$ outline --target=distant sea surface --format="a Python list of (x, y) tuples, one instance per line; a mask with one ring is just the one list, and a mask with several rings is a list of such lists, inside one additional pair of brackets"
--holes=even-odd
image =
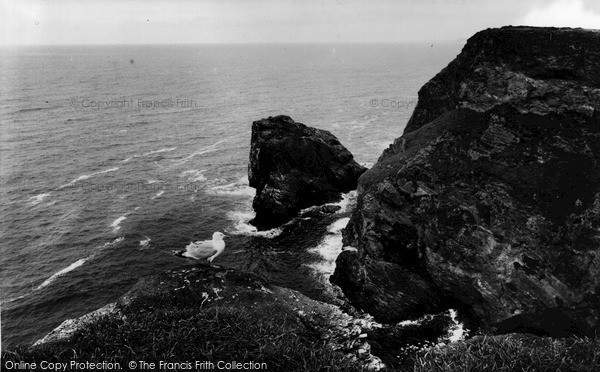
[[(32, 343), (67, 319), (77, 317), (117, 300), (142, 277), (197, 263), (173, 256), (172, 251), (183, 249), (191, 241), (209, 239), (214, 231), (228, 232), (226, 251), (213, 262), (217, 265), (255, 272), (281, 285), (296, 289), (316, 299), (326, 298), (327, 280), (341, 247), (340, 231), (348, 221), (347, 214), (323, 220), (300, 219), (286, 228), (257, 233), (247, 222), (253, 217), (251, 203), (255, 190), (248, 187), (247, 170), (252, 120), (283, 114), (308, 125), (331, 131), (354, 155), (358, 162), (370, 166), (395, 137), (400, 136), (417, 100), (418, 89), (460, 52), (461, 44), (409, 45), (243, 45), (28, 47), (0, 50), (0, 233), (0, 295), (2, 348)], [(352, 193), (339, 204), (347, 208), (352, 206)]]

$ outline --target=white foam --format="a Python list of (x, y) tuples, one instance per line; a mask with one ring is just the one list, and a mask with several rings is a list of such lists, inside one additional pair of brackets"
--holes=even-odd
[(178, 161), (176, 161), (175, 165), (179, 165), (185, 163), (196, 156), (202, 155), (208, 153), (218, 151), (218, 150), (217, 146), (222, 143), (228, 140), (224, 139), (218, 141), (213, 144), (203, 148), (197, 151)]
[(342, 229), (344, 229), (347, 225), (350, 219), (349, 217), (347, 217), (339, 219), (330, 225), (328, 226), (327, 231), (330, 233), (340, 233)]
[(121, 216), (112, 222), (110, 226), (113, 228), (113, 232), (118, 232), (116, 231), (120, 230), (120, 223), (126, 219), (127, 214)]
[(152, 179), (150, 180), (149, 181), (148, 179), (147, 184), (153, 184), (159, 182), (160, 182), (160, 181)]
[(133, 159), (133, 157), (129, 157), (121, 161), (121, 163), (126, 163)]
[(177, 149), (177, 147), (173, 147), (169, 148), (163, 148), (158, 150), (150, 151), (146, 153), (145, 153), (141, 156), (147, 156), (160, 153), (173, 151)]
[(217, 186), (210, 189), (210, 192), (214, 194), (221, 195), (234, 196), (243, 197), (254, 198), (256, 191), (255, 189), (248, 186), (238, 185), (224, 185), (222, 186)]
[(120, 169), (121, 168), (116, 167), (105, 170), (84, 175), (82, 175), (68, 183), (59, 187), (59, 189), (60, 189), (71, 186), (76, 183), (83, 180), (88, 179), (94, 176), (102, 174), (116, 171)]
[(227, 230), (227, 234), (236, 235), (253, 236), (266, 238), (271, 239), (280, 235), (284, 231), (280, 228), (275, 228), (268, 230), (262, 231), (258, 231), (256, 227), (248, 223), (256, 214), (252, 211), (235, 211), (227, 213), (227, 217), (235, 223), (232, 230), (231, 229)]
[(206, 170), (198, 170), (192, 169), (194, 170), (187, 170), (181, 173), (179, 177), (185, 177), (187, 178), (189, 182), (202, 182), (207, 180), (207, 179), (204, 175), (204, 173), (208, 171)]
[(421, 323), (421, 321), (417, 320), (404, 320), (406, 321), (402, 321), (396, 324), (399, 326), (403, 326), (403, 327), (411, 325), (420, 325)]
[(67, 267), (57, 272), (50, 277), (40, 285), (35, 289), (37, 290), (42, 289), (50, 284), (54, 281), (59, 277), (66, 274), (71, 271), (72, 271), (81, 266), (86, 262), (89, 257), (88, 258), (84, 258), (77, 261), (73, 263)]
[(107, 242), (101, 247), (103, 248), (107, 248), (115, 245), (122, 242), (124, 239), (124, 237), (120, 237), (115, 239), (111, 242)]
[(223, 195), (241, 197), (245, 197), (250, 199), (255, 197), (256, 190), (248, 185), (248, 180), (247, 176), (243, 176), (235, 182), (223, 185), (215, 186), (209, 189), (210, 193), (218, 195)]
[(162, 191), (159, 191), (156, 195), (151, 198), (151, 199), (155, 199), (158, 198), (163, 195), (165, 191), (164, 190), (160, 190)]
[(12, 302), (20, 299), (25, 297), (25, 295), (23, 295), (13, 298), (11, 298), (3, 300), (0, 301), (0, 306), (4, 305), (4, 304)]
[(36, 205), (42, 202), (44, 198), (45, 198), (51, 195), (50, 193), (43, 193), (29, 198), (28, 200), (30, 201), (30, 205)]
[(454, 342), (464, 340), (467, 335), (467, 331), (464, 329), (464, 325), (457, 320), (457, 312), (453, 309), (449, 310), (450, 315), (453, 325), (449, 328), (448, 333), (448, 338), (449, 342)]
[[(49, 285), (53, 282), (59, 277), (64, 275), (82, 266), (86, 262), (92, 259), (96, 256), (97, 252), (87, 257), (80, 259), (76, 261), (67, 267), (58, 271), (47, 279), (34, 290), (38, 290), (43, 288)], [(111, 247), (120, 243), (124, 241), (124, 237), (120, 237), (115, 239), (111, 242), (107, 242), (102, 245), (101, 249), (105, 249)]]
[(344, 213), (348, 211), (350, 207), (354, 205), (356, 200), (357, 194), (357, 190), (353, 190), (349, 192), (342, 194), (342, 199), (338, 202), (332, 203), (328, 203), (321, 205), (312, 206), (301, 210), (299, 214), (302, 215), (312, 211), (317, 210), (325, 206), (339, 206), (340, 208), (336, 213)]
[(347, 193), (343, 194), (342, 195), (342, 200), (336, 204), (340, 206), (342, 208), (337, 212), (340, 213), (344, 213), (348, 211), (355, 204), (357, 196), (357, 190), (353, 190)]
[(328, 282), (329, 277), (333, 274), (336, 266), (335, 261), (337, 257), (342, 251), (343, 245), (341, 231), (347, 224), (350, 218), (346, 217), (337, 220), (328, 226), (327, 230), (328, 232), (320, 243), (315, 247), (308, 250), (309, 251), (320, 256), (320, 260), (307, 265), (318, 273)]
[(150, 244), (151, 239), (149, 237), (145, 236), (146, 239), (142, 240), (141, 239), (139, 243), (140, 245), (140, 246), (144, 247), (148, 246), (149, 242)]

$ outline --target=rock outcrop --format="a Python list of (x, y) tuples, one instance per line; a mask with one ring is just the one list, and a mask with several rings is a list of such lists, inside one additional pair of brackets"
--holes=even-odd
[(418, 103), (404, 133), (381, 156), (376, 165), (360, 178), (357, 206), (344, 233), (344, 243), (357, 249), (343, 251), (338, 258), (336, 271), (330, 280), (340, 286), (352, 302), (381, 320), (396, 321), (450, 304), (469, 310), (476, 319), (501, 331), (524, 330), (555, 335), (586, 332), (598, 327), (600, 306), (600, 32), (577, 29), (507, 27), (482, 31), (470, 38), (458, 57), (420, 89)]
[[(34, 344), (33, 348), (57, 345), (57, 349), (68, 349), (68, 342), (94, 343), (97, 336), (92, 330), (99, 323), (114, 325), (102, 331), (112, 337), (112, 332), (118, 333), (121, 339), (128, 340), (139, 338), (140, 324), (152, 323), (157, 319), (164, 321), (173, 319), (169, 330), (172, 334), (189, 335), (203, 330), (197, 328), (197, 321), (210, 314), (217, 314), (212, 327), (242, 329), (251, 325), (245, 325), (242, 320), (249, 316), (256, 323), (282, 333), (276, 336), (284, 343), (290, 332), (301, 335), (306, 343), (314, 343), (315, 347), (333, 349), (351, 365), (361, 366), (367, 370), (379, 370), (384, 366), (380, 359), (370, 353), (369, 340), (365, 332), (377, 331), (384, 336), (388, 334), (380, 330), (381, 326), (368, 316), (359, 317), (346, 314), (336, 306), (311, 299), (297, 291), (273, 285), (263, 278), (250, 273), (199, 264), (165, 272), (155, 276), (143, 278), (126, 294), (115, 302), (78, 319), (66, 320), (52, 332)], [(276, 370), (287, 370), (284, 357), (281, 366), (268, 366)], [(205, 355), (206, 360), (219, 360), (218, 352), (214, 355)], [(238, 345), (250, 351), (258, 345)], [(234, 317), (235, 323), (228, 318), (219, 325), (219, 313), (221, 318)], [(207, 343), (219, 341), (208, 339)], [(140, 345), (149, 348), (155, 345)], [(238, 341), (232, 339), (231, 346)]]
[(295, 216), (301, 209), (340, 200), (342, 193), (356, 189), (358, 177), (367, 170), (354, 161), (351, 153), (328, 131), (312, 128), (300, 123), (296, 123), (289, 116), (275, 116), (253, 122), (252, 130), (249, 171), (249, 185), (257, 190), (253, 205), (256, 215), (252, 223), (260, 229), (265, 229), (280, 225)]

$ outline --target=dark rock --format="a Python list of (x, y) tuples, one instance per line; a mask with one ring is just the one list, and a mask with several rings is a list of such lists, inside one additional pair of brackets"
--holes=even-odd
[[(386, 365), (395, 366), (408, 362), (417, 351), (440, 344), (445, 344), (450, 342), (449, 337), (451, 331), (455, 325), (450, 312), (446, 312), (433, 315), (428, 315), (415, 321), (407, 321), (394, 324), (387, 324), (372, 330), (368, 333), (368, 337), (372, 352), (380, 358)], [(403, 368), (399, 370), (410, 370), (413, 368)]]
[(320, 217), (320, 216), (333, 214), (341, 210), (341, 208), (339, 205), (331, 204), (322, 205), (309, 208), (301, 213), (301, 217)]
[(379, 322), (392, 322), (413, 317), (417, 314), (436, 312), (441, 308), (441, 296), (439, 291), (428, 281), (416, 274), (406, 270), (396, 263), (374, 260), (368, 257), (362, 261), (358, 259), (358, 253), (351, 250), (346, 250), (339, 255), (336, 264), (340, 269), (336, 269), (331, 281), (343, 288), (344, 293), (353, 305), (360, 309), (369, 310), (378, 309), (374, 314)]
[[(595, 31), (550, 28), (509, 27), (479, 32), (469, 40), (460, 55), (420, 90), (419, 101), (403, 135), (381, 155), (376, 165), (361, 177), (358, 188), (357, 207), (344, 233), (344, 243), (358, 250), (340, 254), (332, 280), (360, 307), (382, 320), (403, 320), (407, 313), (420, 312), (435, 305), (436, 296), (471, 308), (479, 321), (507, 332), (513, 328), (522, 329), (523, 319), (538, 319), (530, 324), (541, 334), (584, 333), (599, 326), (600, 298), (600, 33)], [(396, 265), (394, 276), (379, 267)]]
[(489, 29), (478, 33), (469, 39), (459, 56), (420, 89), (417, 106), (405, 129), (406, 134), (425, 125), (441, 115), (458, 107), (468, 107), (481, 112), (507, 102), (522, 112), (529, 112), (538, 114), (574, 112), (596, 117), (600, 114), (588, 100), (598, 102), (597, 89), (600, 84), (600, 77), (597, 72), (600, 55), (600, 31), (560, 28), (504, 27), (499, 29)]
[(249, 184), (257, 190), (253, 205), (256, 215), (252, 223), (260, 229), (265, 229), (280, 225), (292, 218), (301, 210), (310, 206), (323, 204), (340, 200), (341, 194), (355, 189), (359, 176), (367, 170), (355, 162), (351, 153), (328, 131), (312, 128), (300, 123), (296, 123), (289, 116), (277, 116), (253, 122), (251, 144), (249, 170)]

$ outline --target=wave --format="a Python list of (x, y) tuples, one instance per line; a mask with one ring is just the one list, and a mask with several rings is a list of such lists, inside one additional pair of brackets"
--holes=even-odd
[(60, 189), (71, 186), (76, 183), (83, 180), (91, 178), (91, 177), (106, 173), (112, 172), (116, 171), (120, 169), (119, 167), (116, 167), (105, 170), (84, 175), (82, 175), (68, 183), (59, 187), (58, 189)]
[(152, 200), (158, 198), (163, 195), (165, 191), (163, 190), (160, 191), (155, 195), (151, 198)]
[(36, 205), (42, 202), (44, 198), (45, 198), (51, 195), (50, 193), (43, 193), (29, 198), (28, 200), (30, 201), (30, 205)]
[(111, 242), (108, 242), (103, 245), (102, 247), (103, 249), (106, 248), (110, 247), (122, 242), (124, 239), (124, 237), (120, 236), (122, 237), (116, 238)]
[(218, 151), (218, 149), (214, 148), (210, 149), (208, 149), (196, 152), (184, 158), (180, 161), (177, 162), (176, 165), (179, 165), (184, 163), (196, 156), (201, 155), (212, 152)]
[(226, 229), (226, 233), (233, 235), (238, 235), (260, 237), (271, 239), (277, 237), (283, 232), (283, 228), (275, 228), (268, 230), (263, 231), (259, 231), (254, 225), (249, 224), (249, 221), (254, 218), (255, 214), (253, 211), (233, 211), (227, 213), (227, 218), (234, 222), (233, 229)]
[(64, 275), (71, 271), (72, 271), (83, 265), (88, 259), (92, 257), (91, 255), (90, 257), (81, 259), (73, 263), (67, 267), (57, 272), (47, 279), (35, 289), (37, 290), (42, 289), (50, 284), (54, 281), (59, 277)]
[(220, 150), (216, 147), (220, 144), (227, 141), (228, 140), (224, 139), (218, 141), (213, 144), (203, 148), (194, 153), (193, 153), (182, 159), (178, 161), (176, 161), (174, 165), (180, 165), (187, 162), (188, 161), (196, 156), (202, 155), (207, 153), (214, 152)]
[(341, 253), (343, 244), (341, 231), (348, 223), (350, 219), (348, 216), (337, 220), (328, 226), (327, 230), (328, 232), (320, 243), (315, 247), (308, 250), (310, 252), (320, 256), (320, 260), (306, 265), (314, 270), (321, 275), (326, 282), (333, 273), (336, 267), (335, 262), (337, 256)]
[(464, 324), (459, 322), (457, 319), (457, 312), (453, 309), (449, 309), (449, 314), (452, 322), (452, 326), (448, 329), (448, 333), (447, 337), (450, 342), (454, 342), (466, 339), (468, 332), (469, 331), (464, 328)]
[(350, 218), (347, 217), (339, 219), (330, 225), (328, 226), (327, 231), (330, 233), (334, 234), (341, 233), (342, 229), (346, 227), (348, 223)]
[[(82, 266), (86, 262), (92, 259), (96, 256), (97, 252), (87, 257), (80, 259), (74, 262), (67, 267), (62, 269), (55, 273), (47, 279), (35, 289), (36, 291), (41, 289), (51, 284), (58, 278)], [(124, 237), (119, 237), (110, 242), (105, 243), (101, 248), (103, 249), (110, 247), (120, 243), (124, 240)], [(18, 298), (24, 297), (23, 295)]]
[(209, 190), (209, 194), (210, 193), (218, 195), (237, 196), (241, 196), (250, 198), (254, 198), (256, 191), (255, 189), (248, 186), (248, 180), (247, 176), (243, 176), (235, 182), (223, 185), (214, 186)]
[(13, 298), (11, 298), (3, 300), (0, 301), (0, 306), (4, 305), (4, 304), (12, 302), (20, 299), (25, 297), (27, 295), (23, 295)]
[(303, 209), (299, 212), (299, 215), (302, 216), (310, 212), (321, 209), (326, 206), (339, 206), (340, 208), (336, 213), (343, 213), (347, 212), (352, 208), (356, 201), (357, 193), (356, 189), (349, 192), (342, 194), (342, 199), (338, 202), (331, 203), (327, 203), (322, 205), (317, 205), (313, 206)]
[(165, 148), (157, 150), (152, 151), (142, 154), (142, 156), (147, 156), (160, 153), (173, 151), (177, 149), (177, 147), (172, 147), (170, 148)]
[(122, 163), (127, 163), (133, 159), (137, 158), (144, 157), (161, 153), (173, 151), (177, 149), (177, 147), (171, 147), (169, 148), (164, 148), (147, 152), (140, 155), (135, 155), (128, 157), (125, 159), (120, 162)]
[[(258, 231), (257, 228), (249, 223), (255, 216), (255, 212), (251, 209), (251, 205), (247, 204), (243, 210), (229, 211), (226, 216), (234, 223), (233, 229), (229, 233), (235, 235), (257, 236), (258, 237), (273, 238), (279, 236), (283, 231), (284, 227), (293, 223), (297, 218), (304, 219), (302, 215), (310, 211), (322, 208), (324, 205), (310, 207), (301, 211), (298, 217), (278, 227), (264, 231)], [(227, 184), (215, 186), (209, 189), (208, 193), (218, 195), (222, 195), (238, 197), (244, 197), (250, 200), (256, 195), (256, 190), (248, 186), (248, 180), (247, 176), (242, 176), (237, 181)], [(339, 249), (336, 248), (332, 263), (323, 263), (324, 266), (319, 268), (319, 271), (325, 271), (329, 272), (331, 264), (335, 268), (334, 262), (341, 249), (341, 231), (347, 224), (350, 218), (343, 218), (338, 220), (328, 227), (329, 235), (334, 234), (339, 235)], [(341, 195), (343, 199), (338, 202), (325, 204), (339, 206), (340, 210), (336, 213), (346, 213), (355, 203), (357, 194), (355, 190)], [(331, 258), (328, 254), (327, 259)]]
[(111, 227), (113, 228), (113, 232), (115, 232), (115, 233), (119, 231), (121, 227), (120, 228), (120, 223), (126, 219), (127, 218), (127, 214), (121, 216), (112, 222), (110, 226)]
[(204, 175), (204, 173), (208, 171), (206, 170), (189, 170), (182, 172), (179, 177), (187, 177), (188, 181), (191, 182), (202, 182), (207, 180), (207, 179)]

